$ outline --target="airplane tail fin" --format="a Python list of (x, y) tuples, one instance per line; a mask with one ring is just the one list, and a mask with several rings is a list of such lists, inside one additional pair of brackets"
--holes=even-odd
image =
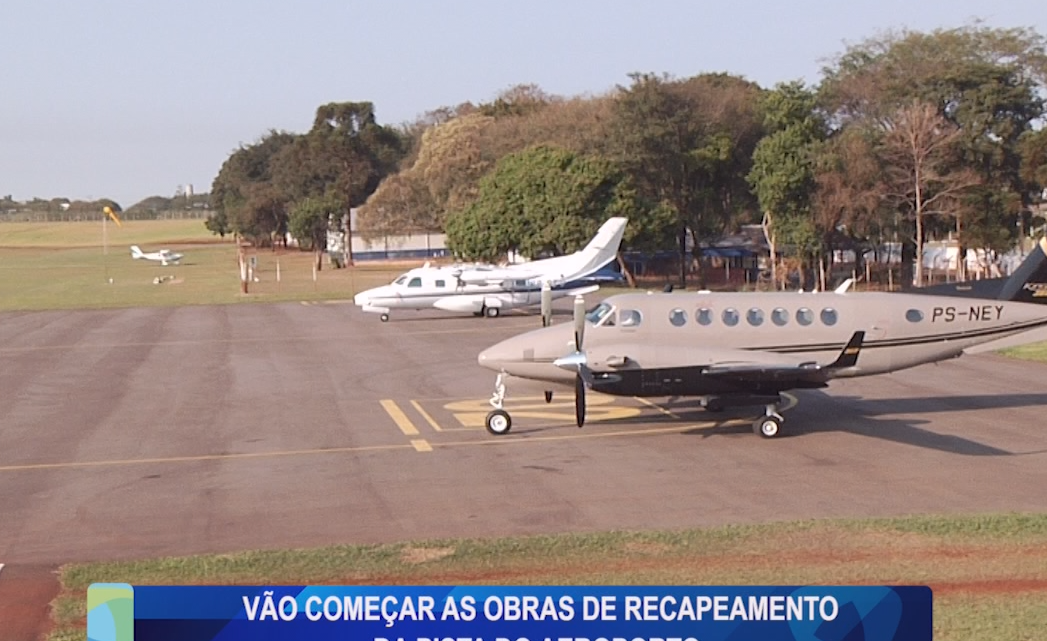
[(1005, 282), (997, 298), (1003, 300), (1018, 302), (1047, 304), (1047, 235), (1039, 240), (1039, 242), (1018, 268)]
[(578, 279), (587, 276), (600, 269), (615, 259), (620, 246), (628, 219), (623, 217), (612, 217), (602, 224), (597, 233), (589, 243), (571, 258), (575, 258), (571, 276), (568, 280)]
[(935, 285), (917, 290), (922, 294), (1031, 303), (1047, 303), (1047, 237), (1042, 238), (1011, 276), (973, 281)]
[(145, 255), (143, 253), (137, 245), (132, 245), (130, 248), (132, 257), (136, 259), (141, 258)]

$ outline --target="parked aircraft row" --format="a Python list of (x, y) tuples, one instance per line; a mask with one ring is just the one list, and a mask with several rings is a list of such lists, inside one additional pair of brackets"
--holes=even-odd
[(366, 312), (380, 314), (381, 321), (388, 321), (392, 309), (437, 309), (454, 312), (470, 312), (477, 316), (497, 317), (504, 310), (543, 305), (543, 318), (548, 319), (551, 300), (595, 292), (599, 285), (575, 286), (576, 281), (591, 275), (615, 260), (627, 222), (626, 218), (615, 217), (606, 221), (591, 241), (581, 250), (572, 254), (501, 267), (483, 264), (473, 265), (433, 266), (427, 263), (396, 278), (391, 284), (363, 291), (354, 297), (354, 303)]

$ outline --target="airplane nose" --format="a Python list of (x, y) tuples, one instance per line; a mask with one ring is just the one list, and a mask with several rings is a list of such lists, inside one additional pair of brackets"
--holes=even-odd
[(368, 304), (369, 298), (367, 295), (367, 292), (362, 292), (354, 295), (354, 304), (358, 306), (365, 306)]
[(505, 347), (505, 341), (504, 341), (482, 351), (478, 356), (478, 364), (483, 367), (497, 371), (502, 369), (504, 365), (509, 359), (509, 354)]

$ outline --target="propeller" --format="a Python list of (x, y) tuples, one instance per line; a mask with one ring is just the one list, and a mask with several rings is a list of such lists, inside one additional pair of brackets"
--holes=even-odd
[(575, 390), (575, 399), (576, 421), (578, 427), (582, 427), (584, 423), (586, 410), (585, 388), (592, 385), (593, 379), (591, 371), (587, 368), (587, 358), (583, 348), (585, 324), (585, 302), (581, 295), (574, 298), (574, 338), (575, 352), (555, 360), (554, 364), (563, 369), (576, 371)]

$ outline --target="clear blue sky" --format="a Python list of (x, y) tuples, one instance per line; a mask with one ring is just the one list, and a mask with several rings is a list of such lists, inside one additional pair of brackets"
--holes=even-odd
[(966, 25), (976, 18), (993, 27), (1031, 27), (1047, 35), (1047, 13), (1042, 0), (796, 0), (791, 2), (713, 1), (532, 0), (520, 3), (479, 0), (398, 1), (272, 0), (6, 0), (0, 25), (0, 192), (24, 201), (33, 197), (113, 198), (126, 207), (149, 195), (173, 195), (179, 184), (192, 184), (197, 192), (207, 191), (221, 164), (239, 144), (253, 142), (271, 128), (307, 131), (316, 107), (329, 101), (364, 100), (374, 102), (380, 122), (397, 125), (439, 106), (486, 101), (512, 85), (533, 82), (552, 94), (604, 93), (636, 71), (666, 72), (678, 77), (721, 71), (742, 75), (766, 87), (795, 78), (817, 83), (822, 64), (851, 44), (893, 27), (925, 30)]

